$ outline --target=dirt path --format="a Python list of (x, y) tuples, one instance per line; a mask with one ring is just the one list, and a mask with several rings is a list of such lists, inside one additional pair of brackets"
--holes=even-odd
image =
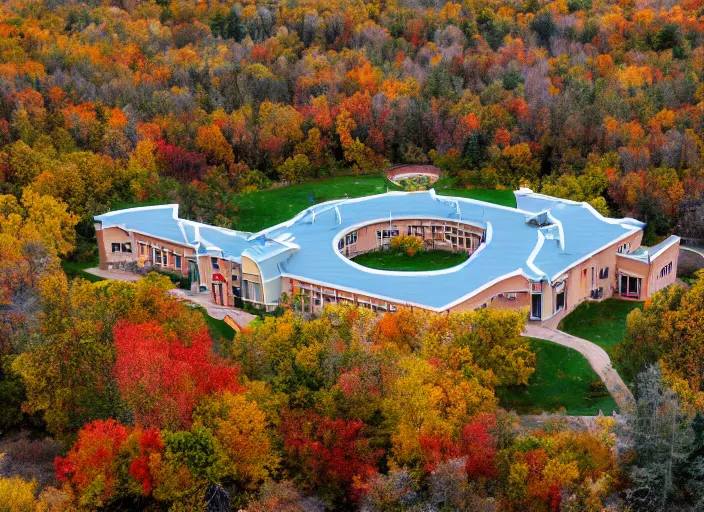
[(604, 349), (593, 343), (584, 339), (573, 336), (559, 330), (533, 324), (527, 324), (522, 336), (538, 338), (556, 343), (576, 350), (586, 357), (592, 367), (602, 380), (616, 402), (622, 410), (633, 403), (632, 394), (612, 365), (609, 356)]

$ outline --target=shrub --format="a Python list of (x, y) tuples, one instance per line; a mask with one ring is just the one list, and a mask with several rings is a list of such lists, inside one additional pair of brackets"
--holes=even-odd
[(418, 237), (407, 235), (400, 235), (392, 239), (390, 245), (392, 249), (404, 252), (411, 257), (415, 256), (418, 252), (423, 251), (425, 248), (423, 241)]

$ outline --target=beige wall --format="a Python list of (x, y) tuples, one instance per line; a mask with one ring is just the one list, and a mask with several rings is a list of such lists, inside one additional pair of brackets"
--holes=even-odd
[[(511, 309), (516, 309), (526, 307), (530, 304), (529, 283), (525, 277), (521, 276), (513, 276), (497, 283), (491, 286), (474, 296), (461, 303), (450, 308), (451, 312), (471, 310), (478, 308), (485, 304), (489, 307), (505, 307)], [(498, 297), (503, 293), (518, 293), (517, 298), (513, 300), (509, 300), (505, 297)]]
[[(679, 243), (675, 243), (656, 258), (651, 260), (651, 268), (647, 286), (647, 292), (646, 299), (658, 291), (674, 283), (677, 277), (677, 268), (679, 253)], [(670, 263), (672, 264), (671, 270), (667, 275), (660, 277), (660, 271)]]
[[(101, 268), (106, 269), (112, 265), (127, 262), (137, 262), (140, 266), (146, 263), (152, 263), (153, 254), (152, 250), (155, 248), (168, 253), (168, 260), (166, 265), (161, 264), (161, 268), (184, 275), (188, 275), (188, 264), (187, 257), (195, 255), (192, 248), (136, 233), (130, 234), (117, 226), (96, 231), (99, 248), (100, 264)], [(132, 253), (112, 252), (112, 243), (131, 243)], [(177, 269), (175, 265), (174, 255), (181, 255), (181, 268)]]
[[(117, 227), (110, 227), (112, 228), (102, 229), (96, 232), (100, 247), (99, 251), (100, 261), (100, 267), (106, 269), (111, 265), (118, 263), (137, 261), (137, 249), (133, 240), (126, 231)], [(132, 246), (132, 253), (112, 252), (112, 243), (130, 243)]]

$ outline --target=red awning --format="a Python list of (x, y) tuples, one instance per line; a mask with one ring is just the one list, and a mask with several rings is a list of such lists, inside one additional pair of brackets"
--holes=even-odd
[(222, 283), (227, 283), (227, 281), (222, 274), (218, 273), (214, 273), (212, 279), (213, 281), (224, 282)]

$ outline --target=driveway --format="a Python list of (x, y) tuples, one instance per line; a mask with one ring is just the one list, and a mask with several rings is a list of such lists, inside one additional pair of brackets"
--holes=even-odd
[(522, 336), (537, 338), (553, 342), (576, 350), (586, 357), (591, 366), (601, 379), (622, 411), (633, 404), (633, 397), (630, 391), (612, 365), (609, 356), (604, 349), (587, 340), (573, 336), (559, 330), (535, 324), (528, 323)]

